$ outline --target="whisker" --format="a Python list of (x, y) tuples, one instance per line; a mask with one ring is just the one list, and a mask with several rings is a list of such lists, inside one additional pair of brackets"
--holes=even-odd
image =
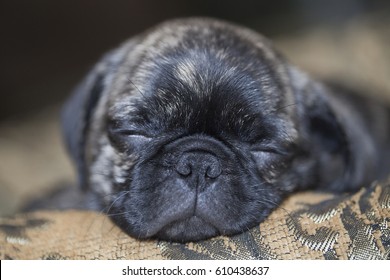
[(265, 202), (270, 203), (276, 206), (276, 207), (281, 209), (285, 211), (290, 218), (293, 219), (293, 217), (291, 215), (290, 211), (289, 211), (285, 208), (280, 205), (280, 204), (275, 202), (271, 200), (265, 199), (267, 198), (263, 198), (261, 199)]
[(264, 116), (267, 116), (273, 113), (275, 113), (279, 111), (292, 106), (295, 106), (299, 103), (293, 103), (289, 104), (276, 108), (275, 111), (271, 112)]
[(124, 215), (130, 213), (129, 211), (124, 211), (126, 212), (114, 213), (109, 213), (105, 215), (108, 217), (112, 217)]
[(128, 82), (130, 82), (136, 89), (141, 95), (142, 97), (146, 97), (145, 96), (142, 92), (135, 84), (130, 78), (127, 78)]
[(107, 211), (103, 210), (105, 209), (103, 208), (101, 213), (103, 213), (103, 211), (105, 211), (105, 215), (106, 214), (108, 215), (111, 209), (118, 200), (129, 193), (129, 191), (125, 191), (122, 193), (117, 197), (115, 199), (110, 205), (107, 210)]

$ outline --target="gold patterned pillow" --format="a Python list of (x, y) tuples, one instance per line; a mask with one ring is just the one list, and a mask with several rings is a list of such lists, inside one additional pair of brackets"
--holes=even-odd
[(390, 185), (381, 185), (377, 184), (350, 195), (338, 195), (316, 192), (297, 193), (289, 198), (262, 223), (257, 227), (232, 237), (217, 237), (209, 240), (193, 243), (181, 244), (158, 241), (140, 241), (127, 236), (104, 215), (95, 212), (77, 211), (49, 211), (28, 213), (0, 219), (0, 259), (220, 259), (390, 259)]

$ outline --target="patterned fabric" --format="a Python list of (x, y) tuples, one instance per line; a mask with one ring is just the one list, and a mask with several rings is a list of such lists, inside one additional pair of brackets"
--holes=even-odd
[(298, 193), (289, 198), (262, 223), (257, 227), (233, 237), (219, 237), (196, 243), (181, 244), (157, 241), (140, 241), (129, 237), (118, 228), (104, 215), (92, 212), (74, 211), (55, 212), (51, 211), (22, 214), (9, 218), (0, 218), (0, 259), (390, 259), (390, 185), (373, 185), (354, 194), (348, 195), (338, 195), (315, 192)]

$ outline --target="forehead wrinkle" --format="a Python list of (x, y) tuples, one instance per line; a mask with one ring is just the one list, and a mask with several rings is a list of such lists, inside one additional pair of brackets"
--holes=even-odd
[[(266, 111), (279, 108), (277, 98), (272, 99), (266, 98), (273, 95), (278, 86), (274, 84), (273, 78), (274, 74), (282, 74), (280, 67), (273, 66), (269, 69), (264, 69), (270, 67), (267, 62), (276, 58), (266, 42), (260, 44), (252, 37), (246, 35), (254, 35), (233, 32), (230, 36), (238, 36), (234, 39), (245, 39), (250, 49), (260, 49), (262, 54), (265, 58), (263, 70), (258, 68), (260, 61), (248, 60), (248, 52), (242, 57), (235, 56), (231, 57), (231, 49), (227, 46), (209, 44), (203, 40), (198, 44), (186, 35), (188, 31), (195, 31), (191, 26), (182, 26), (178, 29), (165, 26), (157, 32), (152, 32), (143, 38), (131, 55), (132, 58), (139, 57), (136, 61), (132, 63), (133, 67), (131, 80), (137, 86), (138, 90), (127, 82), (127, 88), (130, 93), (142, 100), (139, 92), (152, 95), (156, 95), (157, 101), (166, 104), (167, 114), (184, 111), (180, 104), (187, 102), (200, 109), (202, 114), (208, 106), (203, 106), (207, 101), (209, 105), (211, 99), (232, 99), (233, 94), (243, 99), (242, 93), (250, 91), (251, 102), (265, 102), (261, 107)], [(151, 86), (151, 82), (161, 75), (165, 75), (164, 79), (169, 78), (173, 89)], [(132, 113), (133, 107), (128, 100), (123, 100), (117, 111), (122, 111), (122, 116)], [(172, 67), (170, 77), (163, 72), (156, 73), (156, 68), (162, 67), (161, 63)], [(215, 35), (212, 28), (206, 27), (210, 38)], [(173, 59), (171, 53), (185, 54), (180, 58)], [(222, 93), (227, 87), (232, 91), (227, 96)], [(176, 95), (176, 99), (170, 99), (168, 94)], [(201, 28), (195, 32), (203, 35)], [(223, 101), (225, 108), (230, 106)], [(182, 102), (182, 98), (186, 98), (186, 102)], [(211, 45), (209, 49), (203, 48)], [(194, 102), (195, 98), (200, 102)], [(167, 104), (172, 100), (173, 104)], [(260, 58), (257, 55), (255, 60)]]

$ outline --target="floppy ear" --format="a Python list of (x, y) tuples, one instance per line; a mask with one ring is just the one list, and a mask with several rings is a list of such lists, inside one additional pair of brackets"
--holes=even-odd
[(332, 154), (341, 154), (346, 156), (347, 138), (343, 127), (330, 104), (328, 100), (324, 99), (320, 96), (318, 96), (314, 93), (317, 101), (311, 104), (307, 104), (305, 116), (305, 125), (310, 138), (322, 151)]
[[(350, 139), (347, 128), (349, 124), (345, 121), (347, 113), (342, 111), (338, 98), (337, 100), (330, 90), (320, 83), (312, 80), (305, 74), (294, 67), (290, 65), (289, 69), (291, 81), (297, 103), (299, 114), (299, 119), (301, 134), (304, 142), (303, 146), (306, 151), (314, 161), (316, 165), (316, 174), (317, 180), (314, 184), (337, 190), (342, 184), (345, 189), (345, 185), (353, 182), (344, 182), (351, 179), (353, 167), (351, 157), (353, 156), (350, 151)], [(344, 107), (344, 111), (349, 110)]]
[(290, 66), (290, 71), (294, 94), (299, 101), (298, 101), (300, 108), (303, 128), (312, 142), (324, 151), (331, 153), (340, 153), (347, 143), (347, 138), (345, 130), (342, 123), (340, 121), (336, 109), (335, 102), (337, 102), (332, 93), (322, 84), (312, 80), (308, 76), (292, 66)]
[(61, 113), (61, 122), (64, 141), (68, 151), (76, 166), (78, 177), (78, 184), (83, 188), (87, 188), (87, 170), (85, 162), (85, 152), (86, 136), (89, 126), (90, 121), (94, 113), (94, 111), (105, 89), (108, 75), (113, 73), (122, 60), (123, 55), (118, 51), (114, 51), (104, 56), (102, 60), (92, 69), (86, 77), (76, 88), (71, 96), (66, 102)]

